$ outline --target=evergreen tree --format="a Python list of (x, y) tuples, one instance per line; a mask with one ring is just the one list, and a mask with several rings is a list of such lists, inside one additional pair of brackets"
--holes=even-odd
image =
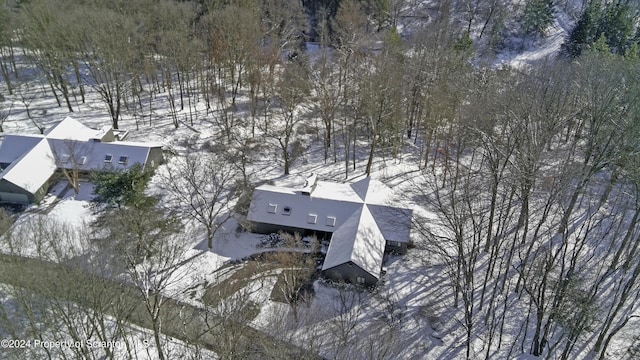
[(603, 35), (607, 46), (612, 53), (623, 56), (633, 43), (638, 43), (639, 31), (635, 25), (638, 20), (638, 11), (629, 3), (618, 2), (603, 6), (597, 1), (592, 1), (584, 12), (574, 28), (570, 33), (567, 41), (563, 45), (563, 49), (566, 55), (574, 58), (580, 56), (583, 51), (593, 46), (598, 39)]
[(611, 51), (611, 50), (607, 43), (604, 33), (601, 33), (599, 38), (595, 41), (591, 47), (594, 51), (604, 56), (610, 55)]
[(563, 51), (569, 56), (573, 58), (580, 56), (583, 50), (584, 50), (597, 39), (597, 30), (601, 11), (599, 5), (592, 1), (585, 10), (571, 32), (570, 32), (568, 41), (563, 44)]
[(100, 203), (115, 204), (119, 207), (124, 205), (144, 208), (153, 205), (154, 199), (149, 197), (144, 194), (144, 190), (150, 178), (150, 173), (144, 170), (141, 165), (136, 164), (126, 170), (122, 171), (115, 171), (112, 169), (105, 169), (92, 175), (92, 180), (95, 186), (93, 191), (96, 196), (94, 201)]
[(634, 35), (634, 26), (637, 16), (628, 4), (616, 3), (607, 6), (604, 10), (599, 26), (598, 32), (605, 35), (607, 44), (612, 52), (619, 55), (623, 55), (633, 40)]
[(625, 52), (624, 57), (629, 60), (636, 60), (640, 57), (640, 53), (638, 48), (638, 44), (637, 42), (633, 42), (630, 47), (627, 48)]
[(553, 0), (530, 0), (527, 4), (525, 8), (523, 20), (523, 27), (526, 34), (537, 36), (544, 36), (548, 27), (553, 23), (554, 17), (554, 7)]

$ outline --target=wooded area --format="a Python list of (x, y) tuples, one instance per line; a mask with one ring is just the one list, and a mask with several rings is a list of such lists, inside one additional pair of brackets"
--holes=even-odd
[[(144, 194), (140, 187), (123, 194), (98, 193), (114, 205), (99, 221), (84, 228), (86, 239), (109, 239), (107, 248), (89, 257), (65, 253), (64, 241), (70, 230), (55, 224), (25, 224), (17, 228), (4, 227), (3, 248), (20, 255), (20, 241), (42, 241), (48, 245), (35, 257), (55, 262), (85, 260), (74, 265), (102, 279), (119, 274), (130, 284), (118, 297), (107, 290), (114, 285), (88, 284), (86, 299), (59, 299), (45, 287), (41, 294), (11, 286), (16, 311), (0, 306), (0, 336), (36, 338), (44, 332), (80, 338), (94, 332), (101, 340), (126, 339), (131, 329), (121, 324), (129, 315), (128, 293), (139, 289), (160, 358), (172, 358), (162, 340), (163, 311), (177, 306), (161, 295), (170, 289), (174, 261), (183, 256), (181, 218), (195, 219), (206, 231), (209, 250), (218, 228), (231, 216), (231, 207), (261, 181), (252, 162), (267, 153), (276, 153), (283, 173), (288, 175), (310, 142), (320, 143), (324, 164), (341, 163), (344, 179), (384, 168), (383, 159), (394, 159), (416, 173), (405, 197), (426, 212), (414, 219), (416, 253), (425, 258), (425, 269), (434, 264), (445, 267), (455, 316), (464, 333), (461, 358), (511, 358), (523, 353), (549, 358), (572, 359), (582, 355), (605, 360), (616, 337), (638, 326), (640, 289), (640, 114), (639, 7), (632, 1), (590, 0), (579, 6), (568, 0), (470, 0), (426, 2), (399, 0), (286, 1), (60, 0), (4, 0), (0, 2), (0, 126), (18, 107), (40, 133), (45, 130), (30, 107), (34, 94), (50, 96), (71, 114), (92, 93), (98, 95), (116, 130), (124, 119), (138, 128), (153, 131), (162, 117), (169, 116), (174, 127), (199, 126), (204, 118), (219, 137), (206, 148), (189, 149), (201, 153), (172, 159), (174, 166), (158, 175), (164, 201)], [(273, 331), (283, 342), (260, 336), (243, 320), (249, 304), (242, 297), (206, 311), (202, 331), (216, 334), (219, 346), (211, 349), (224, 359), (262, 357), (279, 358), (284, 347), (296, 358), (309, 356), (287, 332)], [(492, 66), (490, 58), (514, 36), (540, 40), (554, 21), (554, 14), (561, 6), (578, 19), (557, 56), (520, 68)], [(345, 309), (336, 309), (334, 358), (353, 358), (354, 323)], [(386, 344), (371, 342), (369, 358), (393, 358), (402, 351), (394, 324), (379, 327)], [(634, 333), (625, 350), (630, 357), (640, 356), (640, 335)], [(341, 304), (350, 309), (360, 300), (345, 290)], [(421, 26), (400, 32), (397, 24), (410, 17)], [(77, 352), (77, 358), (113, 357), (112, 353)], [(194, 358), (205, 357), (198, 342), (188, 343)], [(306, 349), (313, 354), (322, 338), (313, 335)], [(307, 41), (314, 40), (315, 51), (308, 51)], [(24, 225), (39, 227), (22, 233)]]

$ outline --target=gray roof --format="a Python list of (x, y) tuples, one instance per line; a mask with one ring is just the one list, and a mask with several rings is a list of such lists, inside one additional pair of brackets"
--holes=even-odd
[(367, 178), (352, 184), (343, 184), (313, 180), (315, 184), (307, 184), (301, 190), (265, 185), (257, 187), (254, 191), (247, 219), (256, 222), (319, 231), (333, 232), (333, 236), (323, 266), (323, 270), (351, 261), (379, 279), (380, 270), (386, 241), (409, 242), (412, 210), (390, 205), (392, 190), (379, 181)]
[(100, 142), (105, 130), (90, 129), (72, 118), (68, 117), (57, 123), (43, 135), (5, 135), (0, 147), (0, 163), (11, 163), (0, 175), (0, 177), (32, 193), (42, 187), (58, 168), (77, 169), (83, 171), (94, 171), (104, 169), (122, 170), (129, 168), (137, 163), (144, 166), (147, 162), (151, 149), (162, 147), (158, 144), (148, 144), (133, 142)]
[(41, 135), (5, 135), (0, 145), (0, 163), (10, 164), (22, 156), (42, 140), (43, 136)]
[(82, 171), (94, 171), (106, 168), (117, 170), (123, 170), (129, 168), (137, 163), (144, 166), (146, 164), (150, 151), (155, 146), (149, 145), (141, 145), (137, 143), (115, 142), (83, 142), (53, 139), (48, 139), (56, 161), (57, 167), (71, 169), (76, 168)]
[[(306, 229), (317, 231), (333, 232), (361, 206), (356, 202), (336, 200), (303, 195), (298, 191), (293, 191), (268, 185), (258, 187), (254, 191), (248, 217), (252, 221)], [(285, 212), (288, 207), (289, 211)]]

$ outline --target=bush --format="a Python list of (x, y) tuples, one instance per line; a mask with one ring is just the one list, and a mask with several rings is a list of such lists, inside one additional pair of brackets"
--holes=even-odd
[(111, 169), (104, 169), (92, 175), (92, 181), (94, 185), (95, 202), (103, 203), (120, 206), (125, 205), (137, 207), (142, 207), (153, 206), (155, 203), (155, 199), (145, 195), (144, 191), (150, 178), (150, 173), (144, 170), (140, 164), (136, 164), (124, 171), (115, 171)]

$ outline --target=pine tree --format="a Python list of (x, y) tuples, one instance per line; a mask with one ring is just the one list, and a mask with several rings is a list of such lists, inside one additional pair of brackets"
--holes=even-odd
[(610, 55), (611, 51), (611, 50), (607, 43), (604, 33), (601, 33), (600, 37), (595, 41), (591, 47), (594, 51), (602, 55)]
[(523, 25), (525, 33), (529, 35), (540, 36), (544, 36), (548, 27), (553, 23), (554, 17), (554, 7), (553, 0), (530, 0), (527, 4), (524, 12)]
[(628, 4), (616, 3), (607, 6), (604, 11), (599, 26), (598, 32), (604, 34), (607, 40), (607, 44), (612, 52), (619, 55), (623, 55), (633, 40), (634, 35), (634, 25), (637, 19), (637, 14), (636, 16)]
[(624, 55), (629, 47), (638, 42), (639, 30), (635, 25), (638, 20), (638, 12), (628, 3), (617, 2), (602, 7), (599, 2), (592, 1), (584, 12), (574, 28), (570, 33), (568, 41), (563, 44), (563, 50), (569, 56), (574, 58), (580, 56), (582, 51), (590, 47), (603, 35), (607, 46), (612, 53), (619, 55)]
[(571, 32), (570, 32), (568, 41), (563, 44), (563, 51), (569, 56), (573, 58), (580, 56), (583, 50), (597, 39), (597, 30), (601, 12), (600, 7), (595, 2), (591, 2), (585, 10)]

